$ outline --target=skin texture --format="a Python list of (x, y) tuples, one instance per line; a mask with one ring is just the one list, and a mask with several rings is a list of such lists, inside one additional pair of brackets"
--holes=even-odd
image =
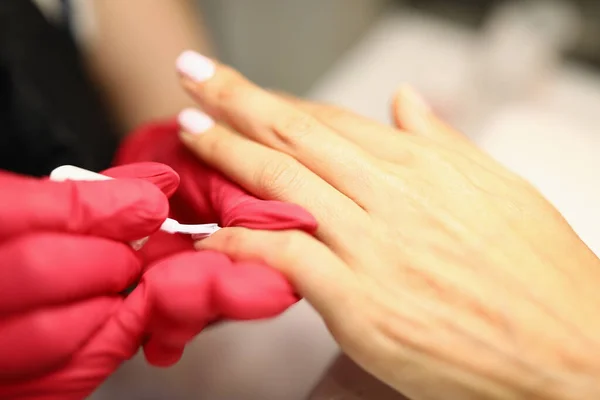
[(510, 172), (438, 120), (410, 94), (404, 92), (397, 101), (411, 101), (417, 129), (408, 132), (381, 125), (345, 111), (282, 98), (256, 87), (230, 68), (217, 64), (213, 75), (200, 82), (182, 74), (182, 83), (203, 110), (219, 122), (201, 134), (182, 133), (182, 140), (198, 157), (259, 197), (300, 204), (320, 222), (315, 238), (297, 231), (269, 232), (235, 228), (225, 229), (198, 243), (198, 248), (222, 251), (235, 259), (261, 260), (283, 272), (297, 289), (317, 309), (345, 353), (368, 372), (411, 399), (584, 399), (600, 397), (600, 321), (596, 318), (600, 304), (600, 262), (557, 211), (528, 182)]
[[(372, 376), (361, 368), (345, 354), (341, 354), (326, 372), (321, 380), (309, 395), (308, 400), (360, 400), (364, 399), (391, 400), (403, 400), (407, 398)], [(397, 92), (392, 104), (392, 119), (397, 127), (403, 129), (406, 134), (420, 135), (433, 138), (447, 136), (465, 140), (466, 138), (437, 119), (431, 116), (420, 98), (409, 88), (403, 88)], [(314, 112), (333, 108), (323, 105), (309, 108)], [(300, 104), (299, 100), (280, 94), (290, 101)], [(303, 103), (306, 107), (310, 107), (310, 103)]]
[(207, 33), (201, 20), (201, 16), (193, 1), (187, 0), (154, 0), (150, 2), (143, 0), (94, 0), (89, 3), (94, 16), (95, 28), (94, 33), (83, 49), (88, 67), (106, 98), (123, 132), (128, 132), (142, 123), (159, 118), (168, 117), (178, 112), (182, 108), (192, 103), (178, 84), (176, 75), (172, 69), (172, 60), (183, 50), (191, 48), (206, 52), (211, 51)]

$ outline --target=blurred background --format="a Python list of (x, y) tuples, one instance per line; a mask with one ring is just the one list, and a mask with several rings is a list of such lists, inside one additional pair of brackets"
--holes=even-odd
[[(378, 120), (389, 121), (389, 101), (397, 87), (408, 82), (421, 92), (437, 112), (467, 134), (493, 156), (534, 183), (555, 204), (594, 251), (600, 252), (600, 97), (600, 2), (593, 0), (541, 0), (537, 1), (455, 0), (197, 0), (189, 11), (204, 25), (215, 56), (232, 65), (263, 86), (342, 105)], [(303, 400), (336, 353), (336, 347), (313, 311), (303, 302), (279, 319), (257, 323), (229, 324), (204, 332), (193, 344), (181, 362), (172, 369), (162, 370), (147, 367), (141, 357), (126, 365), (95, 395), (94, 399), (196, 399)], [(93, 35), (94, 19), (85, 0), (74, 2), (74, 29), (83, 44)], [(52, 0), (38, 0), (48, 16), (59, 15)]]

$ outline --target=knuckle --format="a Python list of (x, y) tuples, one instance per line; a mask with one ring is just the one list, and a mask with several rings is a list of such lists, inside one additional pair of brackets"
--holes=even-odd
[(300, 113), (290, 115), (283, 118), (280, 123), (274, 125), (274, 132), (277, 138), (286, 145), (293, 145), (297, 144), (303, 140), (309, 135), (314, 132), (318, 122), (309, 114)]
[(209, 155), (213, 157), (217, 157), (229, 154), (230, 150), (229, 146), (226, 142), (221, 134), (213, 134), (209, 133), (205, 135), (200, 135), (202, 139), (197, 142), (197, 147), (200, 152), (204, 154)]
[(329, 105), (323, 105), (317, 109), (316, 113), (316, 117), (324, 121), (333, 122), (339, 121), (347, 118), (347, 112), (337, 107)]
[(219, 246), (224, 253), (229, 254), (234, 254), (242, 249), (243, 240), (243, 236), (240, 231), (236, 230), (225, 230), (220, 232), (219, 241)]
[(218, 103), (223, 104), (237, 103), (242, 99), (246, 97), (248, 92), (248, 86), (241, 75), (237, 71), (227, 68), (222, 71), (219, 79), (212, 88), (213, 96), (217, 101)]
[(431, 151), (424, 151), (419, 154), (419, 158), (423, 163), (423, 164), (435, 169), (448, 166), (448, 162), (447, 155), (445, 151), (439, 148), (436, 148)]
[[(169, 204), (168, 200), (158, 186), (148, 181), (136, 180), (131, 183), (138, 186), (138, 193), (142, 194), (139, 199), (134, 202), (137, 207), (135, 215), (139, 218), (140, 224), (131, 224), (130, 229), (142, 229), (142, 232), (149, 228), (147, 224), (152, 221), (158, 226), (168, 217), (169, 209)], [(132, 206), (129, 204), (125, 204), (122, 210), (128, 210)], [(118, 193), (116, 193), (114, 198), (118, 198)], [(93, 229), (90, 225), (89, 229)]]
[(262, 195), (268, 198), (272, 198), (279, 199), (285, 196), (286, 193), (297, 188), (299, 184), (299, 174), (300, 170), (298, 165), (293, 162), (274, 158), (270, 158), (264, 162), (264, 164), (257, 174), (256, 181), (260, 190)]
[(273, 232), (274, 238), (272, 245), (278, 250), (275, 253), (280, 263), (288, 264), (292, 263), (301, 254), (304, 240), (304, 236), (305, 234), (299, 231), (287, 231), (283, 232)]
[(216, 90), (215, 97), (218, 104), (235, 104), (239, 103), (241, 99), (245, 96), (245, 89), (237, 83), (229, 82), (224, 85), (220, 87)]
[(389, 147), (390, 152), (393, 156), (391, 162), (392, 165), (413, 168), (418, 166), (422, 159), (416, 154), (420, 154), (419, 148), (414, 144), (412, 138), (408, 136), (397, 136), (394, 145)]

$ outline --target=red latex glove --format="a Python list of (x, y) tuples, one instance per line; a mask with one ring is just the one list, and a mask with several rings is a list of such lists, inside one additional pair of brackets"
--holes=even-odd
[[(180, 143), (178, 136), (179, 127), (176, 121), (150, 124), (142, 127), (129, 136), (118, 152), (115, 165), (152, 161), (169, 165), (180, 177), (179, 189), (170, 197), (170, 216), (183, 223), (207, 223), (218, 222), (222, 227), (233, 226), (241, 226), (255, 229), (274, 230), (299, 229), (313, 234), (317, 227), (316, 220), (307, 212), (297, 205), (273, 201), (266, 201), (255, 198), (217, 172), (204, 165)], [(149, 261), (157, 260), (164, 256), (178, 251), (192, 249), (192, 241), (189, 236), (164, 234), (159, 232), (160, 240), (154, 240), (145, 247), (143, 252)]]
[[(168, 215), (168, 200), (155, 185), (139, 180), (120, 180), (93, 182), (53, 182), (28, 178), (0, 172), (0, 299), (0, 399), (82, 399), (89, 393), (124, 361), (137, 352), (148, 320), (147, 303), (143, 291), (136, 291), (125, 300), (119, 293), (139, 279), (142, 268), (141, 260), (127, 243), (153, 233)], [(166, 187), (175, 188), (178, 178), (168, 167), (154, 164), (123, 167), (113, 172), (138, 176), (146, 175)]]
[[(144, 348), (147, 359), (154, 365), (170, 365), (178, 360), (186, 343), (210, 323), (223, 319), (245, 320), (272, 317), (282, 312), (298, 300), (291, 286), (280, 273), (262, 264), (250, 262), (233, 262), (223, 255), (212, 252), (195, 252), (190, 237), (179, 235), (170, 235), (159, 232), (150, 239), (143, 251), (148, 261), (160, 260), (146, 272), (140, 285), (152, 305), (151, 320), (148, 327), (149, 339)], [(119, 152), (117, 164), (145, 161), (154, 161), (168, 164), (179, 174), (181, 182), (177, 190), (170, 199), (170, 215), (183, 223), (218, 223), (222, 226), (243, 226), (249, 228), (274, 230), (299, 229), (313, 234), (317, 227), (316, 220), (299, 206), (273, 201), (262, 201), (250, 195), (215, 171), (202, 164), (181, 145), (177, 135), (179, 128), (176, 121), (147, 125), (131, 135)]]

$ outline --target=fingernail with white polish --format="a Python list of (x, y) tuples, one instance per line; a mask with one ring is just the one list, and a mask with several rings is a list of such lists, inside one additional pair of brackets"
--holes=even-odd
[(212, 128), (215, 124), (213, 119), (207, 115), (200, 111), (192, 108), (188, 108), (180, 112), (177, 119), (180, 126), (186, 133), (195, 134), (195, 135), (203, 133)]
[(216, 70), (214, 62), (208, 58), (194, 51), (188, 50), (180, 54), (176, 62), (176, 68), (180, 73), (197, 82), (203, 82), (213, 77)]

